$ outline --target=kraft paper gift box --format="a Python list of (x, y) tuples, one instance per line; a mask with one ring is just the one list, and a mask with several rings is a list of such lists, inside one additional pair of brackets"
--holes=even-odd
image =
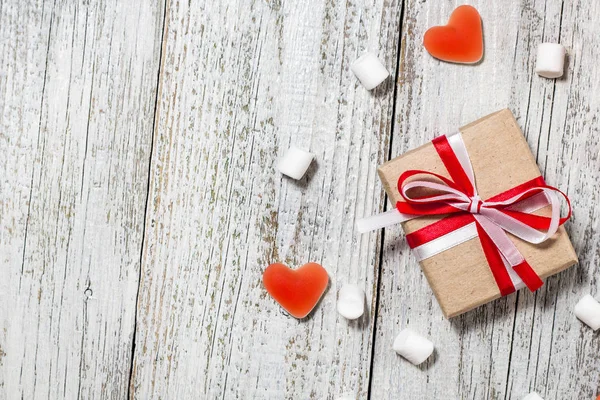
[[(461, 133), (473, 167), (477, 189), (481, 198), (486, 199), (540, 176), (540, 171), (524, 137), (511, 111), (505, 109), (482, 118), (459, 129)], [(419, 262), (421, 267), (446, 317), (451, 318), (502, 296), (487, 262), (479, 238), (476, 237)], [(542, 279), (555, 274), (577, 263), (577, 257), (565, 229), (562, 225), (553, 237), (540, 244), (532, 244), (509, 234), (510, 238), (533, 269)], [(431, 142), (404, 154), (380, 166), (378, 173), (392, 204), (403, 201), (397, 187), (399, 176), (409, 170), (425, 170), (450, 178), (449, 174)], [(404, 233), (409, 234), (440, 220), (444, 216), (424, 216), (402, 223)], [(534, 214), (550, 216), (550, 205), (538, 210)]]

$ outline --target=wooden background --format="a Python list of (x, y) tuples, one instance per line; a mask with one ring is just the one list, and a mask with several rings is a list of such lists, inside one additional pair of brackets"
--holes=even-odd
[[(600, 391), (600, 336), (574, 319), (573, 306), (586, 292), (599, 297), (600, 161), (600, 2), (589, 0), (465, 0), (479, 9), (484, 25), (485, 57), (477, 66), (439, 63), (425, 52), (420, 41), (427, 27), (444, 23), (459, 2), (452, 0), (215, 0), (1, 0), (0, 5), (0, 399), (89, 399), (333, 399), (345, 393), (355, 399), (519, 399), (534, 389), (546, 399), (593, 399)], [(575, 214), (567, 226), (581, 264), (552, 278), (535, 294), (521, 291), (452, 320), (444, 319), (431, 291), (397, 227), (365, 236), (355, 232), (354, 220), (389, 208), (375, 171), (379, 163), (504, 106), (513, 110), (549, 183), (563, 188), (572, 199)], [(261, 272), (275, 260), (296, 266), (315, 260), (328, 270), (332, 285), (311, 317), (300, 322), (284, 314), (262, 288)], [(433, 358), (418, 368), (406, 362), (390, 349), (395, 335), (408, 326), (434, 339), (437, 349)], [(536, 45), (546, 41), (563, 43), (569, 52), (565, 77), (556, 81), (534, 75)], [(366, 92), (350, 71), (350, 64), (366, 49), (378, 54), (392, 76), (374, 92)], [(345, 282), (359, 283), (366, 290), (368, 313), (361, 320), (349, 323), (335, 312), (337, 289)], [(314, 152), (317, 158), (303, 181), (287, 180), (273, 169), (291, 142)]]

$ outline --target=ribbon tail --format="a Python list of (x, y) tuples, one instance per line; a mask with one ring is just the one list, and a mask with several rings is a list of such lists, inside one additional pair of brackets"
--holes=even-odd
[(482, 227), (479, 222), (476, 221), (476, 225), (480, 242), (489, 266), (502, 296), (508, 295), (516, 291), (509, 274), (502, 259), (502, 257), (498, 249), (490, 237)]
[(543, 285), (543, 283), (540, 278), (525, 259), (503, 229), (487, 218), (478, 214), (475, 218), (478, 226), (486, 235), (494, 249), (500, 253), (507, 261), (509, 265), (508, 268), (512, 268), (527, 287), (533, 292)]
[(420, 215), (410, 215), (399, 212), (395, 207), (394, 209), (378, 214), (371, 216), (362, 218), (356, 221), (356, 228), (359, 233), (364, 233), (393, 225), (402, 223), (409, 220), (420, 217)]
[(539, 289), (543, 285), (543, 281), (541, 279), (526, 260), (517, 265), (512, 268), (519, 276), (523, 281), (530, 291), (533, 292)]

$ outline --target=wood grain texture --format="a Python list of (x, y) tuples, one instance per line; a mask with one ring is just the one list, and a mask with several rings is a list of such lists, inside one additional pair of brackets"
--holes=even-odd
[[(356, 399), (520, 399), (534, 389), (546, 399), (593, 399), (600, 391), (600, 337), (575, 319), (571, 308), (587, 292), (600, 299), (599, 274), (600, 116), (600, 2), (581, 0), (470, 1), (483, 15), (485, 58), (475, 66), (452, 65), (431, 58), (420, 44), (426, 28), (445, 23), (457, 0), (319, 0), (146, 1), (0, 0), (0, 398), (334, 399), (344, 393)], [(523, 290), (449, 321), (444, 318), (427, 283), (397, 227), (363, 236), (354, 231), (354, 219), (382, 211), (387, 206), (375, 168), (389, 158), (505, 106), (514, 112), (548, 182), (569, 192), (575, 212), (567, 226), (581, 264), (550, 279), (535, 295)], [(330, 273), (330, 287), (312, 315), (300, 322), (285, 314), (262, 288), (261, 273), (270, 262), (283, 262), (295, 267), (310, 261), (320, 262)], [(394, 337), (406, 326), (433, 338), (437, 351), (431, 360), (416, 368), (391, 351)], [(550, 81), (533, 74), (537, 43), (561, 41), (570, 53), (564, 78)], [(366, 49), (378, 54), (393, 77), (370, 94), (359, 85), (348, 67)], [(368, 312), (361, 320), (348, 323), (335, 312), (338, 288), (349, 281), (365, 288)], [(316, 159), (304, 180), (296, 181), (280, 176), (274, 165), (292, 143), (315, 153)]]
[[(477, 118), (507, 106), (513, 110), (549, 183), (567, 190), (577, 211), (568, 227), (581, 261), (580, 265), (548, 279), (544, 288), (534, 294), (523, 291), (499, 300), (452, 320), (445, 320), (423, 275), (397, 229), (386, 230), (381, 278), (380, 300), (376, 324), (372, 399), (401, 398), (520, 399), (533, 389), (547, 399), (590, 398), (600, 391), (599, 336), (575, 320), (571, 310), (577, 300), (588, 291), (598, 295), (597, 273), (598, 241), (594, 234), (598, 227), (598, 218), (593, 205), (598, 196), (596, 181), (600, 178), (597, 114), (599, 99), (593, 94), (598, 85), (599, 46), (588, 41), (599, 32), (594, 22), (600, 15), (598, 6), (583, 2), (533, 1), (493, 3), (481, 1), (469, 2), (478, 8), (483, 18), (485, 49), (484, 61), (474, 66), (453, 65), (432, 59), (422, 48), (421, 39), (427, 27), (444, 23), (456, 5), (455, 1), (425, 2), (408, 0), (404, 21), (392, 155), (396, 155)], [(419, 367), (411, 366), (390, 351), (395, 334), (407, 326), (433, 338), (437, 350), (431, 360)], [(547, 80), (533, 74), (537, 43), (560, 40), (571, 52), (566, 76), (559, 80)]]
[(97, 2), (55, 1), (14, 1), (0, 2), (0, 399), (123, 398), (127, 396), (143, 230), (142, 226), (146, 197), (163, 12), (160, 3), (107, 1)]
[[(387, 157), (394, 85), (389, 81), (372, 94), (362, 88), (348, 68), (365, 48), (381, 54), (384, 64), (394, 73), (399, 32), (399, 3), (384, 1), (337, 2), (316, 0), (308, 2), (250, 1), (204, 2), (171, 1), (168, 7), (151, 180), (131, 393), (136, 399), (163, 398), (323, 399), (346, 393), (362, 398), (367, 396), (373, 319), (370, 313), (361, 320), (350, 324), (335, 313), (338, 286), (346, 282), (356, 282), (365, 288), (369, 308), (373, 307), (378, 265), (379, 234), (361, 236), (354, 232), (354, 218), (376, 212), (383, 208), (383, 197), (375, 168)], [(283, 262), (295, 267), (310, 261), (320, 262), (330, 273), (330, 288), (312, 315), (300, 322), (284, 314), (262, 288), (261, 273), (270, 262)], [(292, 143), (315, 153), (316, 159), (305, 178), (297, 182), (284, 177), (275, 170), (276, 161)]]
[(546, 26), (542, 37), (544, 41), (560, 41), (568, 50), (568, 70), (565, 76), (556, 82), (541, 80), (542, 85), (538, 90), (544, 90), (539, 113), (540, 127), (530, 132), (530, 143), (538, 143), (538, 162), (548, 181), (564, 189), (573, 201), (574, 214), (567, 226), (581, 264), (548, 280), (546, 288), (536, 296), (528, 294), (519, 297), (512, 346), (511, 369), (508, 378), (508, 397), (515, 398), (519, 387), (535, 388), (545, 399), (595, 399), (600, 392), (600, 332), (593, 332), (574, 317), (572, 310), (577, 301), (587, 293), (600, 298), (599, 266), (600, 242), (597, 235), (600, 219), (598, 209), (600, 170), (600, 118), (600, 98), (597, 94), (600, 87), (600, 44), (588, 38), (600, 36), (600, 26), (593, 21), (600, 18), (600, 6), (599, 2), (567, 1), (562, 4), (553, 3), (546, 6)]

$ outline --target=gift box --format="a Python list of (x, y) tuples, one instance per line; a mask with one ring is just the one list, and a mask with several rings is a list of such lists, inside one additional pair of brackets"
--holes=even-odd
[[(501, 281), (509, 272), (514, 284), (514, 273), (504, 258), (511, 259), (510, 251), (496, 251), (493, 243), (490, 248), (486, 232), (494, 236), (497, 225), (485, 227), (482, 231), (480, 224), (464, 222), (450, 228), (444, 225), (466, 218), (478, 217), (478, 208), (486, 204), (478, 199), (487, 199), (491, 209), (505, 207), (496, 205), (489, 200), (503, 201), (512, 196), (523, 196), (505, 209), (500, 216), (509, 215), (515, 216), (538, 229), (550, 224), (549, 218), (536, 218), (535, 216), (550, 217), (552, 210), (548, 194), (541, 193), (546, 189), (526, 189), (545, 185), (539, 169), (524, 137), (511, 111), (505, 109), (482, 118), (459, 129), (462, 143), (468, 155), (454, 157), (453, 144), (446, 141), (429, 143), (406, 153), (380, 166), (378, 170), (380, 178), (392, 204), (409, 207), (400, 191), (399, 178), (404, 178), (404, 186), (411, 180), (407, 171), (426, 171), (440, 176), (439, 180), (447, 178), (449, 186), (462, 176), (449, 172), (453, 167), (452, 163), (468, 158), (472, 167), (476, 197), (463, 205), (467, 211), (460, 214), (423, 215), (401, 223), (409, 243), (416, 252), (422, 269), (446, 317), (451, 318), (521, 288), (526, 284), (515, 284), (512, 290), (502, 289)], [(531, 289), (537, 289), (535, 274), (541, 286), (542, 279), (555, 274), (577, 263), (577, 257), (565, 229), (560, 225), (552, 236), (540, 243), (525, 240), (511, 233), (506, 234), (512, 243), (503, 243), (510, 248), (513, 244), (526, 261), (528, 270), (520, 270), (519, 274)], [(499, 262), (501, 253), (507, 272), (495, 270), (490, 265)], [(444, 151), (443, 145), (450, 150), (450, 159), (442, 160), (440, 151)], [(543, 203), (531, 207), (531, 203), (536, 203), (536, 197), (545, 199)], [(453, 242), (451, 246), (442, 245), (449, 237)], [(431, 194), (423, 197), (424, 201), (432, 198)], [(417, 187), (412, 190), (423, 191), (423, 187)]]

